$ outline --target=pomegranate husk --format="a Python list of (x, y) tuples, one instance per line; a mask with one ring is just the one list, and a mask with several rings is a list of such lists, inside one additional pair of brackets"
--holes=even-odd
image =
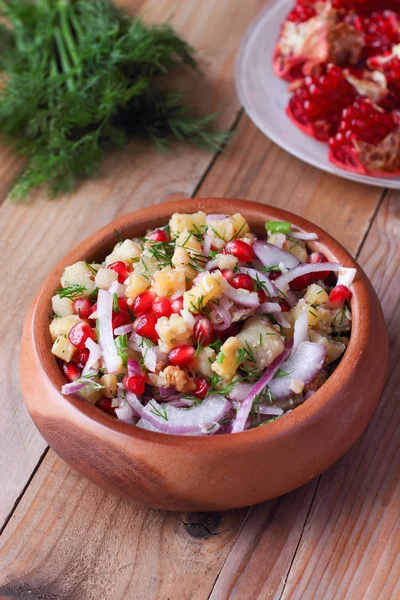
[(351, 172), (378, 177), (384, 176), (389, 177), (395, 177), (400, 176), (400, 126), (397, 129), (384, 138), (380, 143), (376, 145), (354, 140), (352, 142), (352, 146), (349, 145), (342, 150), (346, 155), (348, 162), (344, 162), (337, 158), (330, 148), (329, 159), (334, 165)]
[(364, 43), (363, 36), (351, 23), (344, 21), (338, 21), (338, 12), (330, 6), (330, 2), (326, 4), (321, 2), (316, 4), (317, 15), (307, 21), (300, 23), (285, 20), (274, 51), (273, 62), (273, 69), (277, 76), (288, 81), (293, 81), (302, 76), (318, 74), (320, 65), (331, 63), (339, 65), (355, 65), (359, 60)]

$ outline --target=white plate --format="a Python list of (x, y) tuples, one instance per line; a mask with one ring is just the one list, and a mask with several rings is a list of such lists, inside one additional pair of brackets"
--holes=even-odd
[(317, 141), (305, 135), (292, 124), (284, 111), (289, 101), (288, 84), (274, 75), (272, 68), (272, 59), (274, 47), (282, 22), (294, 3), (293, 0), (271, 0), (250, 26), (245, 35), (238, 53), (236, 68), (236, 86), (239, 99), (251, 119), (258, 128), (278, 145), (296, 157), (320, 169), (347, 179), (372, 185), (400, 189), (400, 177), (373, 177), (349, 172), (335, 167), (328, 159), (328, 145)]

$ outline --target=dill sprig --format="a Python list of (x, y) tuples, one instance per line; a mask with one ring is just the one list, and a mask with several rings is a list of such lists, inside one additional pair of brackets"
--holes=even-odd
[(78, 284), (74, 284), (67, 282), (66, 287), (60, 288), (56, 290), (56, 294), (61, 298), (66, 298), (73, 299), (80, 296), (82, 293), (86, 292), (86, 287)]
[(21, 154), (28, 158), (27, 166), (18, 177), (11, 195), (15, 198), (25, 198), (33, 188), (46, 185), (50, 196), (72, 190), (77, 182), (96, 173), (108, 147), (123, 147), (131, 137), (147, 137), (159, 149), (167, 149), (169, 137), (186, 141), (213, 152), (222, 148), (230, 134), (212, 130), (213, 115), (198, 117), (191, 114), (179, 93), (168, 91), (162, 80), (183, 63), (190, 69), (197, 69), (194, 49), (174, 32), (169, 24), (147, 26), (139, 17), (131, 18), (109, 0), (0, 0), (0, 22), (4, 20), (8, 25), (0, 25), (0, 68), (3, 72), (0, 94), (0, 133)]

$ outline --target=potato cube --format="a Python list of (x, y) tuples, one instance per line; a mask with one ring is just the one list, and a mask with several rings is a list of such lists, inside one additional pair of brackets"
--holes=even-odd
[(245, 364), (248, 368), (256, 368), (260, 371), (264, 369), (272, 363), (284, 350), (284, 344), (280, 335), (270, 323), (267, 319), (259, 316), (253, 316), (246, 320), (242, 330), (237, 336), (245, 350), (247, 349)]
[(133, 300), (141, 293), (142, 293), (148, 289), (150, 285), (150, 282), (142, 277), (132, 272), (129, 276), (126, 290), (125, 295), (129, 298)]
[(183, 295), (186, 289), (186, 279), (184, 270), (175, 268), (165, 267), (161, 271), (157, 271), (153, 276), (152, 289), (156, 295), (162, 297), (166, 296), (175, 298)]
[(80, 319), (78, 315), (73, 314), (65, 317), (57, 317), (52, 319), (50, 326), (50, 331), (53, 341), (60, 335), (68, 336), (70, 330)]
[(184, 230), (193, 230), (200, 229), (205, 226), (206, 222), (206, 214), (202, 211), (192, 214), (183, 214), (177, 213), (173, 214), (169, 222), (171, 234), (173, 237), (180, 233)]
[(52, 354), (65, 361), (68, 362), (71, 360), (77, 348), (71, 343), (67, 337), (63, 335), (59, 335), (54, 342), (51, 350)]
[(96, 275), (95, 280), (95, 285), (100, 289), (108, 290), (112, 283), (118, 279), (118, 273), (112, 269), (100, 268)]
[(216, 353), (211, 347), (205, 347), (200, 350), (198, 354), (192, 361), (190, 365), (193, 370), (197, 373), (199, 373), (207, 378), (211, 378), (213, 373), (211, 368), (211, 364), (215, 361), (216, 357)]
[(231, 381), (236, 373), (238, 367), (237, 356), (237, 352), (242, 346), (241, 341), (235, 337), (229, 337), (221, 347), (220, 351), (216, 358), (215, 362), (212, 363), (211, 368), (214, 372), (227, 381)]
[(305, 294), (304, 298), (309, 305), (318, 305), (325, 304), (328, 300), (328, 295), (324, 289), (320, 286), (314, 283), (309, 285)]
[(307, 263), (308, 257), (307, 251), (304, 243), (297, 240), (295, 241), (288, 239), (283, 243), (283, 249), (289, 252), (298, 258), (301, 263)]
[(194, 313), (198, 313), (212, 300), (222, 295), (223, 291), (222, 285), (216, 274), (209, 273), (205, 273), (202, 277), (198, 284), (183, 294), (184, 302), (184, 309)]
[(310, 330), (309, 335), (309, 339), (313, 342), (321, 344), (325, 346), (326, 350), (325, 360), (325, 364), (327, 365), (335, 361), (342, 355), (345, 350), (345, 346), (343, 343), (330, 340), (330, 339), (325, 336), (321, 335), (314, 330)]
[(58, 295), (52, 296), (52, 308), (54, 313), (60, 317), (65, 317), (73, 314), (73, 301), (69, 298), (62, 298)]
[(117, 391), (117, 385), (118, 381), (116, 376), (111, 374), (104, 374), (100, 379), (100, 384), (104, 386), (103, 395), (108, 398), (110, 398), (114, 397)]
[(115, 246), (111, 255), (119, 257), (117, 260), (122, 260), (129, 264), (136, 262), (140, 257), (142, 253), (142, 249), (139, 243), (129, 239), (125, 239), (122, 243), (120, 242)]
[(177, 342), (182, 343), (187, 341), (190, 337), (192, 333), (192, 327), (186, 323), (182, 316), (174, 313), (169, 317), (163, 317), (159, 318), (156, 324), (156, 330), (160, 338), (160, 343), (159, 341), (160, 348), (163, 352), (167, 352), (175, 346)]
[(94, 278), (93, 274), (84, 261), (79, 261), (65, 268), (61, 278), (61, 284), (63, 288), (73, 285), (78, 286), (82, 286), (83, 290), (78, 295), (82, 297), (88, 297), (92, 293), (95, 288)]
[[(89, 385), (79, 391), (79, 395), (91, 404), (96, 404), (104, 394), (104, 389), (94, 389)], [(99, 378), (94, 376), (93, 381), (100, 383)]]

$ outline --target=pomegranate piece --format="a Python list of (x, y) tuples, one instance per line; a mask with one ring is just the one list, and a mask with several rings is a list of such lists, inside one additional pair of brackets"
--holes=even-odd
[(297, 127), (305, 133), (321, 141), (327, 141), (337, 130), (339, 123), (341, 110), (354, 102), (356, 95), (354, 87), (348, 82), (342, 69), (336, 66), (330, 66), (325, 74), (315, 77), (306, 77), (304, 81), (295, 91), (290, 100), (286, 110), (287, 114)]
[(90, 353), (88, 349), (87, 348), (83, 348), (79, 353), (78, 356), (78, 366), (82, 368), (84, 367), (87, 362)]
[(263, 289), (261, 289), (258, 291), (258, 295), (259, 301), (260, 303), (264, 303), (269, 301), (269, 298)]
[[(323, 253), (319, 252), (313, 252), (309, 255), (308, 259), (308, 263), (315, 264), (323, 262), (328, 262), (327, 258)], [(322, 271), (314, 273), (311, 274), (312, 278), (313, 279), (317, 281), (323, 281), (328, 277), (330, 272), (328, 271)]]
[(334, 287), (331, 291), (329, 295), (329, 301), (332, 307), (336, 308), (343, 305), (347, 300), (349, 300), (352, 295), (351, 291), (345, 286), (340, 284)]
[(234, 337), (238, 334), (240, 329), (238, 324), (234, 321), (227, 329), (223, 330), (215, 331), (215, 337), (220, 340), (224, 341), (230, 337)]
[(238, 274), (233, 277), (230, 283), (233, 288), (238, 289), (244, 289), (250, 291), (250, 292), (254, 290), (254, 283), (252, 278), (247, 274)]
[(364, 33), (348, 19), (344, 19), (340, 13), (332, 7), (330, 2), (325, 3), (321, 1), (307, 2), (303, 0), (297, 4), (284, 23), (274, 51), (273, 64), (275, 74), (279, 77), (288, 81), (293, 81), (308, 75), (319, 75), (321, 66), (329, 63), (348, 66), (357, 64), (359, 60), (364, 43)]
[(145, 377), (142, 375), (131, 376), (125, 375), (123, 379), (123, 385), (125, 389), (132, 393), (136, 395), (143, 395), (145, 388)]
[[(160, 298), (156, 298), (153, 302), (152, 307), (152, 311), (154, 315), (158, 318), (165, 317), (169, 317), (173, 312), (172, 308), (172, 304), (170, 300), (166, 297), (162, 297)], [(183, 304), (182, 307), (183, 309)]]
[(70, 342), (77, 348), (81, 350), (85, 347), (85, 343), (88, 338), (94, 339), (94, 334), (92, 330), (88, 324), (84, 322), (79, 322), (73, 326), (69, 332), (68, 337)]
[(358, 27), (364, 35), (365, 43), (362, 54), (364, 59), (390, 51), (392, 47), (400, 42), (400, 20), (398, 14), (390, 10), (378, 10), (373, 12), (369, 15), (361, 19), (358, 23)]
[(388, 89), (394, 94), (398, 103), (400, 99), (400, 44), (395, 45), (391, 51), (385, 53), (381, 56), (375, 56), (369, 59), (367, 63), (368, 67), (375, 69), (374, 73), (378, 72), (382, 73), (387, 82)]
[(155, 294), (151, 292), (145, 291), (147, 292), (140, 293), (134, 300), (132, 306), (132, 311), (134, 315), (138, 317), (148, 313), (152, 312), (153, 302), (155, 298)]
[(86, 319), (90, 317), (92, 306), (88, 298), (78, 298), (74, 300), (73, 305), (73, 309), (74, 313), (81, 317), (79, 318)]
[(116, 272), (117, 272), (118, 276), (118, 282), (122, 284), (123, 284), (128, 277), (132, 270), (127, 264), (122, 261), (117, 261), (117, 262), (110, 264), (107, 268)]
[(154, 342), (158, 342), (159, 336), (155, 328), (157, 321), (157, 317), (152, 314), (148, 314), (140, 317), (135, 321), (134, 325), (134, 329), (137, 334), (143, 337), (147, 337)]
[(114, 312), (112, 316), (112, 325), (113, 329), (115, 329), (123, 325), (130, 324), (132, 321), (130, 314), (126, 311), (122, 310), (118, 312)]
[(148, 236), (148, 239), (153, 241), (160, 242), (168, 242), (169, 238), (165, 230), (161, 229), (158, 229), (154, 231)]
[(221, 274), (228, 283), (230, 283), (234, 275), (233, 270), (231, 269), (226, 268), (221, 270)]
[(210, 388), (210, 384), (208, 380), (204, 377), (196, 377), (195, 382), (196, 388), (193, 394), (195, 397), (204, 399), (206, 396)]
[(252, 260), (254, 254), (252, 246), (241, 240), (235, 240), (227, 243), (224, 249), (223, 254), (231, 254), (237, 258), (239, 262), (247, 262)]
[(279, 303), (281, 307), (281, 311), (284, 312), (289, 312), (291, 308), (290, 304), (285, 300), (283, 299), (279, 301)]
[(172, 312), (176, 314), (180, 314), (180, 311), (183, 310), (183, 296), (181, 296), (174, 300), (171, 305), (172, 311)]
[(112, 401), (110, 398), (102, 397), (96, 404), (97, 407), (104, 412), (111, 415), (112, 416), (116, 416), (115, 414), (115, 410), (112, 406)]
[(67, 380), (71, 382), (76, 380), (77, 379), (81, 376), (81, 371), (77, 364), (70, 362), (69, 363), (63, 362), (61, 365), (61, 369), (63, 373)]
[(174, 348), (168, 353), (167, 358), (169, 365), (176, 366), (181, 368), (189, 366), (190, 363), (194, 357), (195, 353), (195, 349), (192, 345), (184, 344)]
[(393, 113), (387, 113), (366, 99), (357, 99), (353, 105), (343, 110), (337, 134), (329, 140), (330, 150), (329, 157), (331, 162), (342, 168), (359, 173), (363, 173), (375, 175), (380, 174), (398, 174), (400, 170), (400, 129), (397, 124)]
[(309, 286), (312, 282), (312, 275), (310, 274), (306, 274), (296, 278), (289, 283), (289, 286), (291, 290), (300, 290), (304, 288)]
[(200, 345), (204, 347), (209, 345), (213, 341), (214, 333), (214, 328), (210, 320), (206, 317), (201, 316), (197, 319), (195, 324), (193, 328), (193, 336), (195, 343)]

